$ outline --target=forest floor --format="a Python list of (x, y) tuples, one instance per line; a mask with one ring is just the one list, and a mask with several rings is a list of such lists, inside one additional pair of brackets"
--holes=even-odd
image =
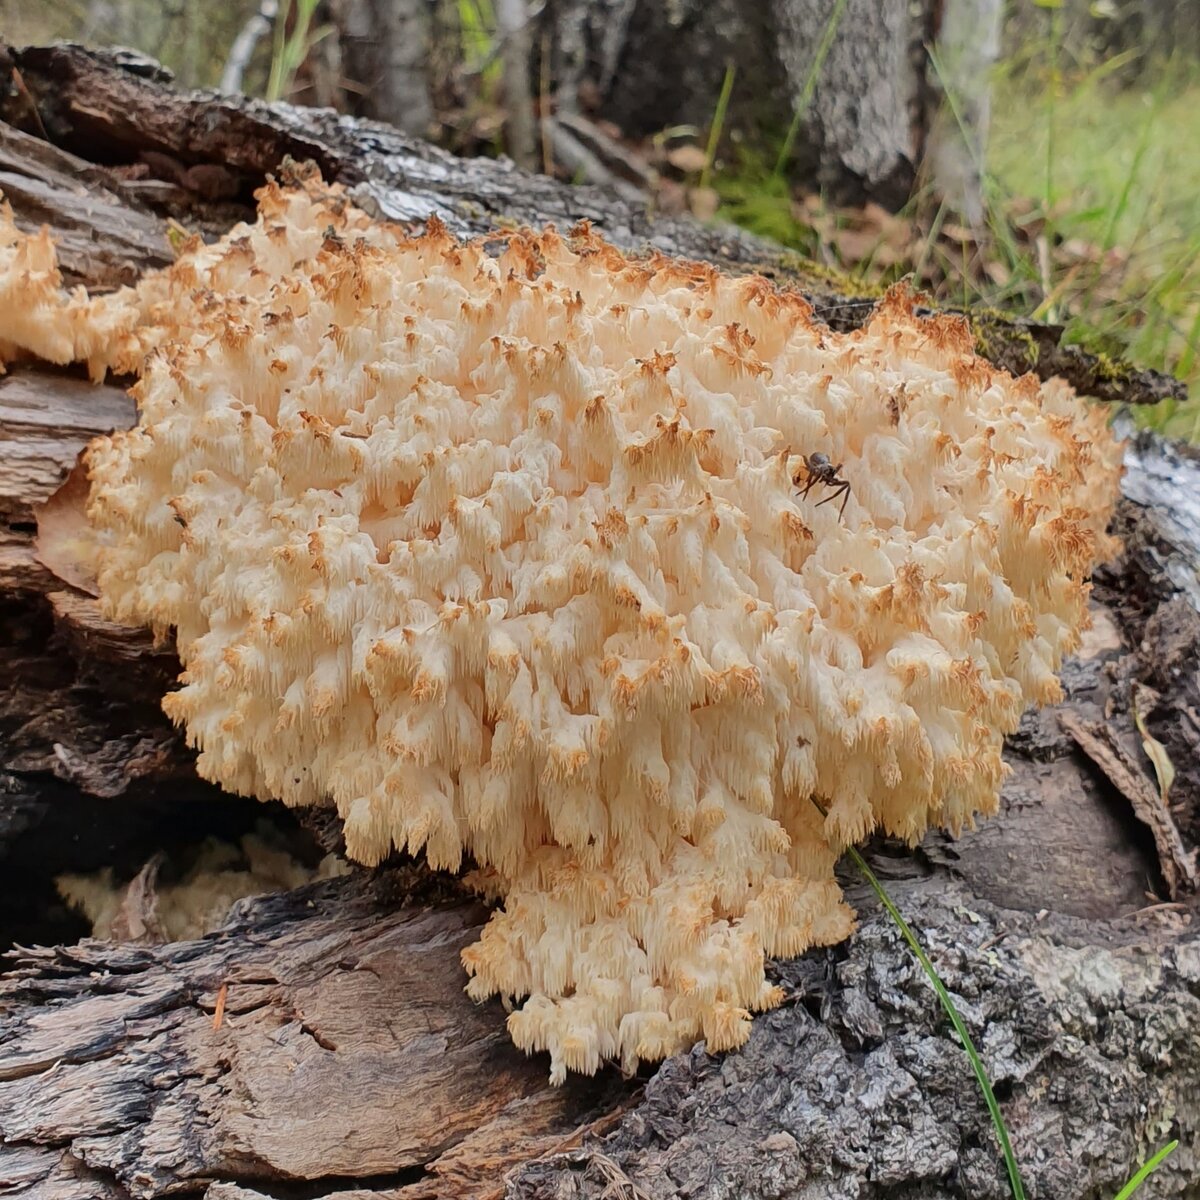
[(1118, 87), (1112, 78), (1120, 64), (1113, 60), (1056, 87), (1036, 72), (1003, 72), (996, 85), (985, 187), (986, 228), (968, 230), (920, 195), (898, 216), (874, 207), (830, 210), (817, 195), (799, 195), (769, 167), (747, 155), (735, 156), (712, 180), (721, 204), (717, 214), (779, 240), (869, 286), (908, 276), (945, 303), (989, 305), (1064, 324), (1071, 341), (1180, 376), (1192, 395), (1186, 403), (1168, 401), (1140, 414), (1145, 423), (1171, 436), (1200, 441), (1200, 152), (1200, 69), (1168, 66), (1137, 85)]

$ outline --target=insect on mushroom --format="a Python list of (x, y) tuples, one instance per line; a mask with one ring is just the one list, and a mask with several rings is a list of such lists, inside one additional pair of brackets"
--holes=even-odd
[(802, 484), (801, 498), (806, 498), (814, 486), (820, 484), (833, 489), (829, 496), (817, 503), (816, 508), (841, 496), (843, 500), (839, 510), (839, 521), (841, 520), (848, 500), (851, 488), (850, 482), (839, 477), (843, 464), (833, 465), (827, 455), (818, 452), (807, 456), (804, 462), (804, 476), (798, 472), (792, 482), (799, 488)]

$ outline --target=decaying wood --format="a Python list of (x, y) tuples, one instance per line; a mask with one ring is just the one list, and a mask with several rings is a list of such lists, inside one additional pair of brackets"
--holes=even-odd
[[(146, 210), (139, 197), (156, 188), (154, 183), (139, 188), (12, 126), (0, 123), (0, 190), (16, 211), (18, 223), (29, 231), (45, 223), (53, 227), (58, 247), (59, 262), (68, 286), (85, 281), (98, 289), (133, 283), (146, 267), (163, 266), (170, 260), (170, 248), (164, 236), (164, 222)], [(169, 185), (156, 185), (160, 192)]]
[[(863, 924), (847, 945), (775, 965), (788, 1002), (758, 1020), (745, 1050), (713, 1059), (701, 1046), (629, 1081), (611, 1071), (550, 1090), (544, 1060), (521, 1056), (506, 1038), (502, 1006), (467, 1002), (457, 955), (487, 915), (453, 883), (414, 865), (398, 865), (239, 905), (224, 929), (200, 940), (157, 947), (97, 942), (16, 951), (0, 979), (0, 1190), (46, 1200), (187, 1195), (226, 1200), (292, 1196), (346, 1200), (459, 1197), (948, 1198), (1005, 1196), (1003, 1169), (975, 1083), (920, 971), (861, 885), (845, 880)], [(1160, 796), (1129, 697), (1142, 687), (1138, 718), (1177, 765), (1168, 811), (1185, 855), (1200, 836), (1200, 777), (1186, 753), (1200, 735), (1200, 683), (1200, 463), (1148, 437), (1132, 445), (1119, 521), (1127, 549), (1098, 576), (1095, 626), (1064, 674), (1065, 704), (1028, 716), (1009, 745), (1001, 814), (958, 840), (932, 834), (915, 855), (878, 844), (870, 855), (946, 978), (995, 1080), (1032, 1196), (1110, 1197), (1140, 1159), (1172, 1136), (1182, 1143), (1145, 1194), (1194, 1197), (1200, 1167), (1200, 923), (1184, 877), (1176, 877), (1123, 795), (1070, 731), (1095, 726), (1111, 732), (1134, 779)], [(96, 250), (76, 257), (79, 280), (113, 281), (114, 263), (141, 270), (165, 253), (167, 217), (207, 230), (245, 208), (249, 189), (288, 155), (314, 158), (379, 212), (409, 220), (438, 211), (462, 232), (477, 232), (504, 215), (535, 222), (593, 216), (615, 240), (785, 274), (788, 258), (735, 232), (662, 221), (600, 189), (570, 190), (497, 163), (460, 163), (384, 128), (322, 113), (171, 94), (153, 81), (67, 47), (15, 54), (55, 150), (26, 128), (16, 175), (42, 183), (40, 217), (14, 194), (20, 218), (85, 229), (81, 187), (98, 195)], [(0, 380), (0, 850), (0, 909), (66, 870), (90, 869), (148, 812), (174, 822), (238, 805), (195, 779), (189, 757), (156, 705), (178, 665), (144, 635), (104, 624), (92, 599), (52, 574), (34, 552), (35, 509), (63, 482), (89, 436), (133, 421), (132, 403), (117, 386), (94, 388), (72, 373), (24, 366)], [(125, 178), (150, 149), (185, 168), (168, 188), (129, 191)], [(236, 197), (215, 200), (189, 171), (216, 165), (239, 183)], [(1114, 385), (1130, 400), (1165, 381), (1123, 373)], [(826, 296), (824, 312), (862, 320), (861, 301)], [(73, 163), (62, 149), (108, 162)]]
[[(168, 1188), (199, 1190), (214, 1180), (332, 1180), (367, 1180), (371, 1190), (400, 1200), (498, 1193), (506, 1168), (569, 1144), (574, 1132), (620, 1105), (622, 1087), (610, 1076), (549, 1090), (543, 1064), (515, 1053), (492, 1006), (476, 1007), (463, 994), (456, 952), (475, 936), (487, 912), (462, 900), (437, 907), (403, 903), (404, 871), (299, 891), (249, 905), (216, 938), (158, 948), (86, 942), (74, 947), (20, 952), (3, 982), (4, 1040), (0, 1055), (0, 1182), (42, 1181), (45, 1196), (84, 1197), (163, 1194)], [(86, 1168), (84, 1180), (66, 1183), (78, 1165)]]
[(1136, 815), (1151, 831), (1169, 896), (1172, 900), (1192, 896), (1197, 891), (1198, 877), (1195, 851), (1187, 850), (1159, 790), (1150, 783), (1136, 761), (1110, 732), (1104, 723), (1082, 721), (1076, 714), (1065, 712), (1059, 716), (1060, 723), (1087, 756), (1129, 802)]

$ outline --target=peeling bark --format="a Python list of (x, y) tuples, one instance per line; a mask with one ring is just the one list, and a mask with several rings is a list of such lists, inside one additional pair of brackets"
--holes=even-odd
[(437, 891), (438, 881), (410, 869), (305, 889), (246, 905), (219, 936), (157, 948), (95, 942), (19, 953), (0, 986), (0, 1185), (19, 1175), (50, 1196), (94, 1195), (61, 1182), (73, 1162), (82, 1161), (118, 1194), (158, 1196), (170, 1189), (196, 1190), (218, 1180), (303, 1180), (311, 1184), (363, 1179), (369, 1190), (404, 1198), (469, 1196), (494, 1173), (561, 1147), (579, 1130), (620, 1103), (622, 1086), (609, 1075), (551, 1091), (542, 1064), (518, 1054), (507, 1039), (498, 1005), (475, 1006), (463, 992), (456, 952), (475, 937), (487, 911), (461, 900), (436, 906), (400, 903), (414, 887)]

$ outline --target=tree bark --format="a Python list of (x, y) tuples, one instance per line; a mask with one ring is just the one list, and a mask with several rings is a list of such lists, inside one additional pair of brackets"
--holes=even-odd
[(944, 7), (936, 50), (936, 90), (943, 99), (931, 128), (928, 151), (928, 173), (936, 194), (975, 228), (980, 228), (985, 216), (983, 185), (991, 101), (991, 75), (999, 56), (1003, 6), (1002, 0), (948, 0)]
[[(964, 1056), (896, 929), (852, 877), (845, 881), (863, 922), (846, 945), (774, 965), (788, 1003), (759, 1019), (744, 1050), (714, 1058), (700, 1046), (628, 1081), (611, 1071), (550, 1090), (541, 1058), (525, 1059), (507, 1041), (500, 1004), (468, 1004), (457, 954), (487, 914), (450, 880), (408, 863), (239, 905), (223, 929), (200, 940), (153, 947), (96, 942), (15, 951), (0, 981), (0, 1188), (38, 1200), (185, 1195), (228, 1200), (294, 1195), (332, 1200), (418, 1200), (425, 1197), (998, 1198), (1007, 1193), (999, 1152)], [(915, 855), (877, 844), (869, 856), (936, 961), (995, 1080), (1031, 1196), (1110, 1197), (1146, 1155), (1172, 1136), (1182, 1144), (1147, 1187), (1148, 1196), (1194, 1196), (1200, 1155), (1200, 925), (1187, 880), (1200, 830), (1200, 460), (1146, 437), (1132, 444), (1119, 520), (1126, 550), (1097, 576), (1095, 627), (1064, 673), (1065, 704), (1028, 716), (1010, 743), (1001, 814), (959, 840), (932, 834)], [(593, 216), (608, 236), (803, 283), (786, 255), (734, 231), (661, 220), (599, 189), (572, 190), (492, 161), (461, 162), (373, 123), (237, 99), (183, 96), (75, 48), (1, 52), (22, 73), (55, 146), (6, 129), (10, 175), (41, 186), (11, 197), (22, 220), (74, 235), (73, 279), (91, 283), (162, 261), (168, 215), (205, 229), (244, 212), (249, 190), (290, 156), (312, 158), (377, 212), (408, 221), (439, 213), (463, 234), (484, 231), (501, 215), (538, 222)], [(58, 874), (102, 859), (147, 813), (175, 823), (222, 811), (266, 812), (201, 784), (156, 703), (178, 666), (139, 632), (105, 624), (93, 602), (40, 563), (32, 539), (39, 512), (93, 434), (132, 422), (133, 404), (118, 386), (92, 387), (71, 373), (33, 367), (0, 378), (0, 856), (0, 915), (14, 932), (23, 900)], [(1169, 381), (1066, 354), (1061, 361), (1129, 400), (1172, 391)], [(147, 147), (183, 167), (175, 182), (142, 178), (140, 192), (97, 163), (131, 164)], [(1062, 350), (1053, 331), (1001, 323), (989, 335), (993, 356), (1042, 338), (1041, 368)], [(1146, 807), (1159, 785), (1141, 746), (1150, 736), (1177, 765), (1168, 806)], [(870, 305), (811, 289), (821, 313), (859, 322)], [(218, 164), (240, 184), (236, 197), (215, 201), (193, 183)], [(95, 197), (96, 249), (86, 253), (80, 185)], [(31, 117), (11, 96), (0, 100), (0, 117), (28, 125)], [(1155, 837), (1165, 819), (1179, 842)]]
[(434, 120), (426, 70), (429, 41), (425, 0), (337, 0), (333, 7), (340, 38), (342, 67), (351, 99), (350, 107), (357, 115), (389, 123), (416, 136), (427, 134)]
[(525, 0), (496, 0), (497, 37), (502, 41), (501, 52), (504, 68), (505, 124), (508, 153), (519, 167), (532, 171), (536, 165), (535, 123), (530, 78), (532, 63), (532, 50), (529, 13)]
[[(654, 0), (550, 0), (546, 18), (554, 24), (560, 104), (573, 106), (581, 94), (597, 115), (614, 122), (629, 136), (651, 136), (670, 126), (710, 127), (725, 71), (733, 66), (737, 80), (725, 122), (726, 131), (738, 131), (761, 154), (773, 154), (796, 118), (791, 174), (811, 191), (823, 191), (834, 204), (874, 200), (895, 210), (909, 199), (931, 115), (925, 46), (932, 38), (936, 5), (930, 0), (907, 4), (892, 0), (771, 0), (750, 6), (731, 0), (683, 0), (667, 5)], [(762, 145), (764, 130), (774, 134)]]

